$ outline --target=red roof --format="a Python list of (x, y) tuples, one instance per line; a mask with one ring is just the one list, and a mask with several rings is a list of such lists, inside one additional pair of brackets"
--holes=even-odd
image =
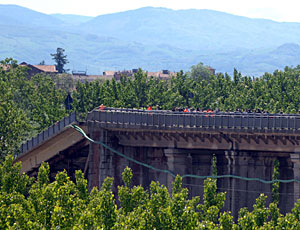
[(33, 65), (34, 67), (44, 72), (55, 73), (59, 72), (56, 70), (56, 66), (54, 65)]

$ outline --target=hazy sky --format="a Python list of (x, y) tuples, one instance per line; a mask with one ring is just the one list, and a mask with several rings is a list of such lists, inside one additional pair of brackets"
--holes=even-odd
[(129, 10), (147, 6), (164, 7), (174, 9), (211, 9), (254, 18), (264, 18), (278, 21), (295, 22), (300, 22), (300, 15), (299, 11), (300, 7), (300, 0), (205, 0), (133, 0), (66, 0), (0, 0), (0, 4), (17, 4), (44, 13), (55, 13), (74, 14), (94, 16), (98, 15)]

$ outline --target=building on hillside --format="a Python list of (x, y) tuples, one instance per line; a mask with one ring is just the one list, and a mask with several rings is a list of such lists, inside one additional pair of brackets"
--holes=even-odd
[(162, 80), (169, 80), (174, 76), (176, 76), (176, 72), (172, 72), (168, 70), (161, 70), (163, 71), (153, 72), (147, 72), (147, 76), (150, 77), (156, 77)]
[(72, 73), (72, 75), (81, 76), (87, 76), (87, 71), (75, 70), (73, 70)]
[[(30, 78), (36, 74), (40, 73), (53, 74), (57, 74), (58, 72), (55, 65), (34, 65), (28, 64), (25, 62), (23, 62), (18, 65), (22, 67), (27, 67), (28, 78)], [(6, 71), (10, 69), (12, 67), (9, 65), (0, 65), (0, 67), (4, 69)]]
[(36, 74), (40, 73), (53, 74), (57, 74), (58, 72), (55, 65), (34, 65), (28, 64), (25, 62), (23, 62), (18, 65), (21, 66), (28, 67), (27, 74), (28, 72), (28, 77), (30, 78)]
[(113, 79), (113, 75), (71, 75), (73, 80), (76, 80), (82, 82), (82, 83), (86, 81), (90, 82), (92, 81), (101, 80), (105, 81), (106, 80), (111, 80)]
[(114, 73), (114, 78), (116, 81), (120, 81), (121, 80), (121, 76), (125, 76), (130, 77), (134, 75), (134, 72), (131, 70), (124, 70), (122, 71), (118, 71)]
[(0, 64), (0, 68), (4, 70), (4, 71), (8, 71), (10, 69), (10, 65), (5, 64), (7, 65)]
[[(114, 71), (104, 71), (102, 75), (110, 78), (114, 78), (116, 81), (120, 81), (121, 77), (121, 76), (125, 76), (130, 77), (134, 75), (134, 74), (138, 72), (138, 69), (132, 69), (132, 70)], [(162, 71), (152, 72), (146, 72), (148, 78), (153, 77), (155, 77), (164, 80), (168, 80), (172, 78), (172, 76), (176, 76), (176, 73), (168, 70), (160, 70)]]
[(112, 76), (118, 71), (104, 71), (103, 74), (105, 76), (109, 76), (107, 75)]
[(209, 65), (208, 68), (211, 73), (211, 74), (215, 75), (215, 71), (217, 70), (211, 67)]
[[(28, 64), (25, 62), (23, 62), (19, 64), (19, 66), (26, 67), (28, 67), (27, 74), (28, 72), (28, 77), (30, 78), (34, 75), (40, 73), (53, 74), (57, 74), (58, 72), (55, 65), (34, 65)], [(8, 70), (10, 69), (10, 65), (1, 65), (1, 66), (4, 70)]]
[[(112, 71), (111, 70), (103, 72), (103, 75), (87, 75), (86, 71), (72, 71), (72, 77), (74, 80), (78, 80), (82, 82), (88, 81), (89, 82), (96, 80), (110, 80), (115, 79), (116, 81), (120, 81), (122, 75), (123, 76), (132, 77), (136, 73), (138, 72), (138, 69), (132, 69), (132, 70)], [(176, 72), (172, 72), (168, 70), (160, 70), (162, 71), (152, 72), (144, 72), (146, 73), (148, 78), (153, 77), (163, 80), (169, 80), (174, 76), (176, 76)]]
[(104, 76), (108, 77), (113, 78), (117, 81), (120, 81), (121, 77), (121, 76), (125, 76), (129, 77), (134, 75), (138, 70), (139, 69), (133, 69), (131, 70), (114, 71), (105, 71), (103, 72), (103, 76)]
[(31, 65), (35, 68), (36, 68), (42, 72), (47, 73), (51, 73), (51, 74), (55, 73), (55, 74), (59, 72), (56, 70), (56, 66), (54, 65)]

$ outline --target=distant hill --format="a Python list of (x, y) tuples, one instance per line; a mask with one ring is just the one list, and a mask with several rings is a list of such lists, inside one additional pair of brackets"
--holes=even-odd
[(52, 14), (50, 15), (62, 21), (68, 25), (70, 26), (79, 25), (88, 21), (94, 18), (90, 16), (75, 15), (71, 14)]
[(195, 49), (204, 51), (208, 50), (213, 51), (226, 51), (241, 48), (254, 49), (269, 48), (282, 45), (284, 43), (300, 43), (300, 23), (283, 23), (262, 19), (253, 19), (210, 10), (174, 10), (163, 8), (146, 7), (141, 9), (105, 15), (101, 15), (91, 20), (80, 26), (87, 32), (99, 34), (104, 34), (130, 41), (135, 41), (154, 44), (162, 44), (166, 43), (172, 46), (185, 49)]
[(119, 70), (136, 68), (140, 67), (149, 71), (168, 69), (174, 71), (189, 70), (191, 66), (200, 62), (213, 67), (219, 72), (228, 72), (230, 75), (235, 67), (244, 74), (253, 75), (259, 75), (289, 66), (295, 66), (300, 64), (300, 23), (283, 23), (262, 19), (253, 19), (210, 10), (174, 10), (149, 7), (118, 13), (91, 17), (76, 15), (64, 15), (58, 14), (48, 15), (15, 5), (0, 5), (0, 59), (7, 57), (13, 57), (20, 62), (25, 61), (32, 64), (37, 64), (43, 60), (48, 64), (54, 64), (49, 53), (54, 53), (57, 47), (65, 48), (69, 64), (66, 68), (80, 70), (87, 70), (91, 74), (100, 74), (105, 70)]
[(63, 22), (57, 18), (53, 17), (49, 15), (37, 12), (30, 9), (15, 5), (0, 5), (0, 24), (3, 25), (25, 26), (33, 27), (40, 27), (45, 29), (48, 28), (56, 28), (62, 26)]
[(13, 27), (0, 25), (0, 38), (1, 44), (6, 44), (0, 46), (0, 61), (6, 57), (12, 57), (16, 59), (20, 62), (25, 61), (32, 64), (38, 64), (43, 60), (48, 64), (53, 64), (50, 54), (55, 52), (57, 47), (63, 47), (66, 51), (67, 57), (70, 63), (67, 67), (70, 69), (83, 70), (87, 69), (89, 73), (101, 74), (105, 70), (119, 70), (136, 68), (141, 67), (150, 71), (164, 69), (167, 67), (177, 70), (181, 68), (187, 69), (191, 66), (186, 64), (191, 63), (191, 58), (182, 59), (182, 55), (186, 57), (191, 54), (184, 50), (172, 48), (171, 50), (163, 49), (159, 46), (146, 45), (134, 42), (128, 42), (105, 36), (99, 36), (91, 34), (82, 34), (67, 32), (62, 32), (58, 30), (48, 30), (23, 27)]
[(280, 46), (272, 52), (273, 54), (278, 55), (282, 55), (295, 56), (299, 56), (300, 54), (300, 46), (298, 44), (292, 43), (286, 43)]

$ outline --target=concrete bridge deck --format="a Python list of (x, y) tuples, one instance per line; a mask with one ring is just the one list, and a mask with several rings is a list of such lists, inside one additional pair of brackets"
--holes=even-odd
[[(300, 135), (300, 115), (296, 114), (290, 115), (275, 114), (219, 113), (202, 113), (198, 112), (186, 113), (163, 111), (152, 111), (121, 109), (108, 109), (106, 110), (95, 110), (87, 115), (87, 124), (95, 123), (100, 128), (106, 129), (114, 131), (122, 144), (128, 146), (169, 147), (197, 149), (260, 151), (269, 151), (281, 153), (286, 152), (292, 153), (300, 151), (299, 147)], [(150, 136), (153, 138), (145, 138)]]
[(256, 131), (259, 132), (282, 133), (300, 133), (300, 114), (277, 114), (255, 113), (229, 113), (221, 112), (215, 113), (193, 112), (176, 112), (160, 110), (154, 110), (150, 111), (144, 110), (122, 109), (109, 108), (105, 110), (95, 110), (89, 113), (87, 117), (87, 121), (92, 120), (96, 120), (105, 123), (109, 123), (131, 127), (138, 126), (144, 127), (145, 126), (150, 126), (160, 128), (202, 129), (227, 130), (232, 130), (248, 132)]
[[(107, 127), (123, 129), (144, 129), (171, 130), (194, 131), (213, 131), (251, 134), (256, 133), (267, 133), (277, 135), (283, 135), (300, 136), (300, 115), (296, 114), (273, 114), (251, 113), (213, 113), (193, 112), (189, 113), (158, 110), (149, 111), (145, 110), (125, 109), (109, 108), (103, 111), (95, 110), (89, 113), (86, 120), (88, 122), (97, 121)], [(31, 150), (53, 136), (72, 123), (76, 122), (76, 113), (73, 113), (56, 123), (36, 136), (21, 145), (19, 156)]]

